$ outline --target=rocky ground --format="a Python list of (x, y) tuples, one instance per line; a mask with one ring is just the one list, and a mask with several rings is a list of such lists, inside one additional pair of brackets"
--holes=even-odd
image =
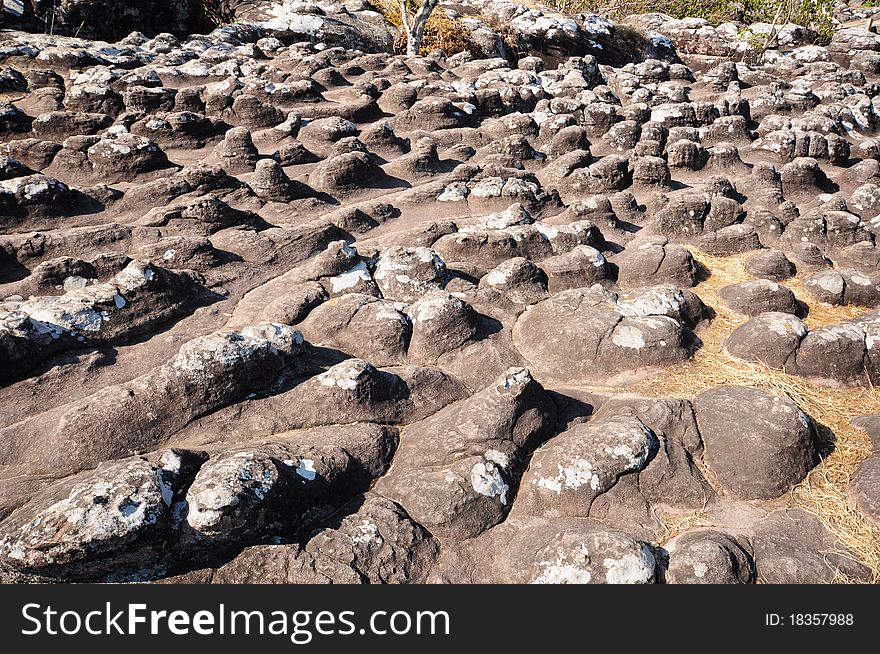
[[(478, 54), (393, 55), (396, 30), (367, 3), (228, 2), (236, 22), (201, 36), (118, 34), (114, 42), (10, 30), (0, 32), (0, 574), (4, 580), (355, 583), (826, 583), (880, 579), (880, 323), (880, 139), (880, 36), (861, 27), (839, 30), (827, 48), (809, 44), (804, 29), (786, 24), (768, 45), (769, 24), (746, 28), (644, 14), (617, 25), (597, 16), (564, 17), (510, 2), (464, 1), (443, 4), (480, 45)], [(75, 35), (81, 14), (59, 18), (58, 31)], [(9, 15), (7, 26), (32, 27), (25, 16)], [(107, 29), (132, 29), (122, 16)]]

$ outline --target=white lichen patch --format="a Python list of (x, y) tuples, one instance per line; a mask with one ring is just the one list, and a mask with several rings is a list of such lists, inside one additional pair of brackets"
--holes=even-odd
[(506, 504), (509, 487), (502, 477), (499, 467), (494, 463), (490, 461), (482, 461), (473, 465), (470, 474), (470, 478), (473, 489), (478, 493), (490, 497), (499, 497), (502, 504)]
[(445, 187), (437, 197), (436, 200), (439, 202), (458, 202), (466, 200), (470, 192), (466, 184), (462, 182), (457, 182)]
[(210, 377), (243, 364), (257, 357), (261, 351), (269, 351), (270, 345), (266, 340), (249, 338), (233, 332), (213, 334), (195, 339), (183, 345), (170, 364), (170, 368), (181, 376), (205, 375)]
[(849, 277), (849, 281), (854, 284), (865, 287), (871, 286), (872, 282), (869, 277), (861, 273), (857, 272), (852, 272)]
[(838, 341), (840, 339), (844, 339), (856, 342), (864, 342), (866, 338), (865, 332), (859, 324), (846, 323), (829, 326), (814, 330), (813, 334), (825, 341), (831, 343)]
[(535, 229), (548, 240), (553, 240), (558, 236), (559, 232), (558, 228), (552, 225), (548, 225), (544, 223), (540, 222), (535, 222), (534, 225)]
[(871, 322), (863, 325), (865, 332), (865, 344), (868, 351), (874, 350), (876, 345), (880, 344), (880, 325), (873, 322)]
[(337, 387), (346, 390), (354, 390), (357, 386), (359, 378), (365, 373), (365, 367), (361, 365), (353, 365), (345, 362), (336, 366), (317, 376), (317, 380), (322, 386), (331, 387)]
[(160, 468), (156, 470), (157, 480), (160, 489), (163, 502), (169, 507), (172, 505), (174, 493), (172, 482), (170, 478), (171, 473)]
[(552, 561), (540, 561), (538, 565), (541, 571), (529, 582), (533, 584), (589, 584), (592, 579), (592, 573), (590, 567), (591, 560), (589, 550), (586, 544), (581, 544), (570, 550), (562, 547), (557, 547), (556, 558)]
[(258, 23), (261, 27), (271, 30), (288, 31), (307, 34), (314, 38), (318, 37), (326, 21), (319, 16), (303, 12), (307, 7), (307, 3), (290, 0), (284, 0), (280, 2), (269, 4), (266, 8), (266, 19)]
[(39, 182), (26, 184), (24, 190), (24, 197), (28, 200), (32, 200), (46, 194), (50, 191), (51, 187), (50, 183), (47, 181), (41, 181)]
[(187, 507), (186, 521), (189, 526), (199, 531), (209, 529), (218, 523), (221, 519), (223, 514), (219, 509), (208, 508), (207, 504), (215, 504), (219, 506), (224, 506), (224, 498), (237, 505), (237, 498), (223, 495), (216, 491), (206, 492), (201, 494), (197, 501), (188, 502)]
[(377, 525), (365, 519), (361, 524), (356, 527), (357, 531), (352, 538), (353, 543), (360, 545), (370, 545), (374, 544), (378, 546), (383, 546), (384, 542)]
[(309, 481), (313, 481), (316, 477), (317, 473), (314, 463), (314, 460), (305, 458), (301, 458), (298, 463), (295, 471), (297, 475)]
[(155, 274), (149, 264), (139, 261), (133, 261), (121, 271), (111, 279), (110, 283), (114, 285), (120, 286), (127, 291), (134, 291), (144, 286), (150, 282), (155, 278)]
[[(512, 226), (529, 224), (533, 222), (531, 215), (527, 212), (521, 204), (516, 203), (503, 212), (491, 214), (483, 220), (481, 224), (477, 226), (478, 229), (497, 230), (502, 230)], [(462, 231), (467, 230), (464, 227)]]
[(532, 378), (527, 368), (515, 367), (507, 370), (504, 377), (503, 388), (507, 390), (514, 388), (520, 388), (526, 385)]
[(372, 280), (369, 271), (365, 262), (359, 262), (346, 272), (334, 277), (329, 278), (331, 288), (333, 293), (339, 293), (356, 286), (361, 283), (368, 283)]
[(51, 559), (53, 549), (62, 552), (71, 547), (78, 548), (83, 543), (103, 544), (130, 537), (142, 530), (157, 524), (162, 513), (162, 493), (153, 468), (143, 460), (113, 465), (102, 470), (103, 479), (87, 479), (73, 486), (67, 497), (40, 510), (32, 520), (26, 523), (16, 532), (8, 533), (0, 543), (0, 552), (14, 559), (23, 560), (33, 553), (31, 546), (37, 543), (43, 543), (35, 555)]
[(82, 302), (77, 303), (70, 298), (62, 297), (57, 302), (55, 298), (36, 298), (29, 302), (21, 305), (20, 309), (27, 315), (33, 330), (38, 334), (47, 334), (56, 339), (65, 333), (91, 333), (98, 332), (107, 317), (105, 313)]
[[(409, 323), (408, 317), (404, 314), (392, 304), (381, 302), (379, 309), (375, 312), (374, 319), (378, 322), (398, 322), (405, 325)], [(406, 307), (401, 307), (402, 309)]]
[(453, 311), (465, 311), (465, 305), (461, 300), (451, 295), (441, 291), (442, 292), (430, 293), (421, 299), (410, 308), (408, 314), (413, 321), (417, 323), (423, 323), (435, 320)]
[(844, 291), (844, 281), (842, 276), (838, 272), (830, 271), (819, 275), (806, 282), (807, 286), (815, 285), (827, 292), (835, 296), (840, 296)]
[(618, 559), (604, 558), (603, 565), (606, 570), (606, 583), (613, 584), (647, 584), (653, 579), (656, 566), (656, 561), (654, 555), (646, 546), (642, 545), (638, 554), (628, 553)]
[[(128, 307), (129, 301), (122, 295), (122, 290), (132, 291), (152, 279), (153, 273), (147, 268), (136, 266), (141, 262), (132, 262), (128, 267), (106, 283), (95, 283), (88, 286), (88, 280), (80, 277), (67, 277), (62, 286), (66, 292), (60, 296), (33, 297), (17, 306), (17, 312), (26, 317), (28, 323), (18, 323), (19, 335), (24, 337), (46, 335), (56, 339), (67, 333), (79, 336), (94, 336), (111, 317), (112, 312)], [(8, 323), (8, 318), (2, 321)]]
[(594, 267), (601, 268), (605, 266), (607, 262), (604, 256), (598, 251), (593, 248), (587, 248), (587, 246), (578, 246), (583, 250), (588, 250), (588, 260)]
[(787, 336), (790, 334), (794, 334), (802, 338), (808, 333), (808, 328), (801, 320), (796, 317), (789, 314), (775, 314), (767, 323), (768, 329), (779, 336)]
[(484, 458), (502, 468), (506, 468), (510, 463), (510, 457), (505, 453), (495, 449), (489, 449), (484, 454)]
[(167, 450), (160, 456), (159, 463), (161, 468), (171, 473), (176, 473), (180, 472), (182, 461), (181, 456), (172, 450)]
[(678, 315), (685, 303), (685, 298), (681, 290), (674, 287), (654, 287), (630, 299), (619, 299), (617, 303), (617, 309), (621, 315), (626, 317), (669, 316)]
[(616, 330), (612, 338), (612, 342), (620, 347), (639, 350), (644, 347), (646, 343), (644, 339), (644, 335), (642, 331), (635, 327), (629, 326), (623, 326)]
[(607, 445), (603, 447), (605, 453), (615, 459), (624, 459), (626, 466), (626, 470), (640, 470), (646, 462), (655, 438), (654, 434), (645, 425), (640, 424), (615, 433), (616, 443), (612, 446)]
[(304, 340), (303, 334), (290, 326), (277, 323), (262, 322), (257, 325), (244, 328), (241, 332), (242, 336), (257, 342), (267, 342), (270, 350), (273, 354), (281, 354), (285, 356), (292, 356), (301, 353)]
[(505, 287), (508, 283), (510, 277), (510, 273), (508, 270), (497, 268), (488, 273), (486, 277), (486, 282), (491, 286), (497, 288)]
[(596, 491), (604, 490), (598, 476), (594, 473), (593, 464), (584, 458), (575, 458), (565, 465), (557, 464), (558, 474), (552, 477), (537, 476), (532, 480), (535, 485), (560, 495), (563, 490), (575, 490), (585, 485)]

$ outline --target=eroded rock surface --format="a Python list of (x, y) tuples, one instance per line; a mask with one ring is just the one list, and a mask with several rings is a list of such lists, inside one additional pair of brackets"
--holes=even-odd
[[(880, 36), (859, 27), (839, 29), (825, 48), (799, 25), (740, 25), (645, 14), (617, 23), (593, 14), (566, 16), (529, 2), (442, 0), (438, 5), (469, 50), (400, 55), (398, 30), (369, 2), (218, 1), (219, 28), (188, 1), (4, 3), (0, 67), (0, 580), (240, 583), (809, 583), (878, 578), (845, 543), (848, 527), (807, 512), (825, 458), (860, 453), (838, 495), (869, 524), (878, 522), (878, 456), (857, 430), (877, 435), (870, 415), (844, 430), (816, 405), (851, 392), (870, 405), (880, 380), (880, 140)], [(856, 9), (838, 3), (837, 16), (848, 20)], [(809, 405), (792, 388), (809, 388)]]

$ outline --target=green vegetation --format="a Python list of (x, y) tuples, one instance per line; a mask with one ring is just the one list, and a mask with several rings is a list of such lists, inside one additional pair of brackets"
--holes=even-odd
[(619, 19), (631, 14), (659, 12), (678, 18), (691, 17), (702, 18), (714, 25), (729, 21), (748, 24), (758, 22), (784, 24), (789, 22), (801, 25), (807, 29), (813, 42), (823, 44), (830, 42), (834, 30), (833, 19), (834, 0), (743, 0), (737, 3), (726, 0), (544, 0), (543, 4), (560, 12), (569, 13), (589, 12), (604, 15), (614, 19)]

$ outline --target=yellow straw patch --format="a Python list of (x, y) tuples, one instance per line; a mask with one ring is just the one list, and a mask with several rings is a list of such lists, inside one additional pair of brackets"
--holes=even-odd
[[(733, 360), (723, 354), (723, 343), (732, 330), (748, 319), (725, 308), (716, 294), (720, 288), (751, 279), (743, 264), (753, 253), (728, 257), (716, 257), (704, 254), (695, 248), (689, 248), (696, 259), (708, 269), (709, 277), (692, 290), (718, 314), (709, 326), (698, 332), (703, 344), (691, 360), (666, 370), (638, 383), (630, 389), (645, 395), (675, 397), (690, 399), (703, 390), (726, 384), (757, 388), (791, 399), (818, 422), (821, 431), (833, 433), (835, 440), (833, 452), (798, 486), (789, 494), (788, 503), (814, 513), (841, 544), (849, 549), (849, 556), (871, 568), (873, 583), (880, 583), (880, 529), (848, 501), (845, 489), (861, 463), (872, 454), (872, 444), (866, 434), (852, 426), (850, 419), (856, 416), (880, 413), (880, 391), (873, 388), (831, 389), (759, 364), (750, 364)], [(795, 278), (784, 282), (811, 309), (805, 321), (811, 328), (842, 322), (866, 312), (862, 307), (838, 307), (821, 303), (807, 295), (802, 279)], [(702, 511), (680, 516), (662, 516), (668, 538), (689, 527), (712, 524)], [(838, 572), (835, 581), (844, 583), (852, 581)]]

